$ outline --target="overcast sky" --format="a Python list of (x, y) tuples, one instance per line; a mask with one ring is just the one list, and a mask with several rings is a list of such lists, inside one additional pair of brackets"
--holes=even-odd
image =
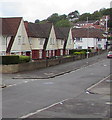
[(112, 0), (0, 0), (0, 17), (13, 17), (17, 16), (20, 17), (20, 16), (24, 18), (24, 20), (26, 20), (30, 22), (34, 22), (37, 19), (41, 20), (45, 19), (54, 13), (58, 13), (60, 15), (64, 14), (68, 15), (67, 14), (76, 10), (78, 10), (80, 14), (88, 12), (88, 13), (92, 13), (97, 10), (100, 10), (102, 8), (110, 8), (110, 3)]

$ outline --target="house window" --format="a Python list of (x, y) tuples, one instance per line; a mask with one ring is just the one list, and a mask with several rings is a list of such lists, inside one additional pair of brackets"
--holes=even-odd
[(63, 45), (63, 40), (61, 40), (61, 45)]
[(70, 39), (69, 44), (72, 44), (72, 39)]
[(50, 45), (52, 45), (52, 38), (50, 38)]
[(54, 41), (52, 41), (54, 46), (55, 42), (55, 39), (51, 39)]
[(4, 39), (2, 39), (2, 45), (6, 45), (6, 40)]
[(76, 38), (76, 41), (80, 41), (81, 43), (82, 39), (83, 38)]
[(40, 45), (43, 45), (43, 40), (42, 39), (38, 40), (40, 41)]
[(98, 41), (101, 41), (100, 37), (99, 39), (98, 37)]
[(82, 49), (82, 46), (78, 46), (78, 49)]
[(23, 42), (22, 40), (23, 43), (21, 44), (25, 45), (25, 40), (23, 36)]
[(98, 44), (98, 48), (101, 49), (101, 44)]
[(18, 36), (18, 45), (22, 44), (21, 43), (21, 36)]

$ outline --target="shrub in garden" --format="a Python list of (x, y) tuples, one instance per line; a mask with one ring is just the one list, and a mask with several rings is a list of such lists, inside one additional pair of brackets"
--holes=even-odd
[(30, 57), (28, 56), (19, 56), (19, 63), (25, 63), (30, 61)]
[[(70, 54), (79, 54), (83, 53), (81, 54), (86, 54), (87, 51), (90, 52), (92, 51), (90, 49), (86, 50), (88, 49), (73, 49), (75, 50), (70, 50)], [(80, 53), (80, 52), (81, 52), (82, 53)]]
[(74, 52), (74, 55), (83, 55), (87, 53), (84, 51), (80, 51), (82, 52)]

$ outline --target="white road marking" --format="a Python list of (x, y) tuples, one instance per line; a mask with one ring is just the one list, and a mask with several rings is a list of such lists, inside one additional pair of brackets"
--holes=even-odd
[(38, 114), (38, 113), (48, 109), (56, 105), (61, 103), (62, 105), (63, 103), (63, 102), (67, 101), (71, 99), (72, 99), (74, 98), (69, 98), (64, 100), (63, 100), (59, 102), (53, 104), (49, 106), (38, 110), (32, 113), (30, 113), (26, 115), (19, 117), (22, 118), (27, 118), (33, 115)]

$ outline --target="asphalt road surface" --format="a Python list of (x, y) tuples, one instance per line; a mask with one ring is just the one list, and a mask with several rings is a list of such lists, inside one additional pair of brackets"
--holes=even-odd
[[(91, 65), (86, 66), (81, 68), (62, 75), (61, 76), (57, 76), (53, 78), (47, 79), (25, 79), (25, 80), (21, 78), (22, 79), (14, 79), (14, 81), (20, 81), (18, 82), (14, 82), (17, 84), (12, 84), (12, 86), (7, 87), (2, 90), (2, 118), (19, 118), (23, 116), (27, 115), (36, 111), (39, 110), (43, 109), (53, 104), (57, 103), (66, 99), (77, 98), (84, 96), (82, 97), (84, 97), (86, 93), (85, 92), (87, 88), (101, 80), (106, 77), (110, 74), (110, 60), (108, 59), (103, 59)], [(53, 67), (49, 68), (52, 69), (52, 68)]]

